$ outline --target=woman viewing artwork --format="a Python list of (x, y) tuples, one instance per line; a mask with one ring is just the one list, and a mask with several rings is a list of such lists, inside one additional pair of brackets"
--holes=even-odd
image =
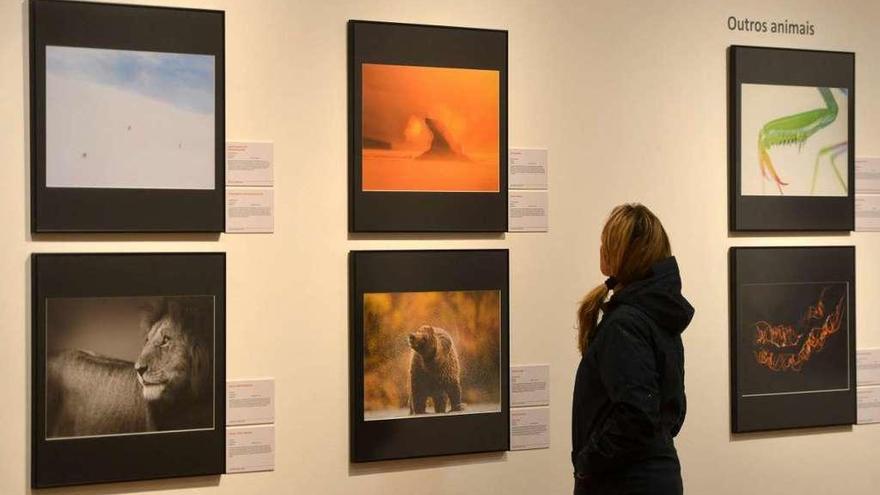
[(680, 466), (673, 440), (683, 425), (686, 407), (684, 381), (682, 333), (693, 317), (694, 309), (681, 294), (681, 281), (676, 260), (672, 257), (669, 239), (659, 219), (647, 208), (639, 204), (626, 204), (614, 208), (601, 234), (600, 270), (608, 279), (585, 296), (578, 310), (578, 345), (582, 358), (576, 374), (573, 400), (572, 431), (575, 495), (629, 494), (674, 495), (683, 493)]

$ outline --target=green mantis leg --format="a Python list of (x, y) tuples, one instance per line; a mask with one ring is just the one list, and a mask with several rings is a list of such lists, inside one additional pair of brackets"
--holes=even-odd
[(766, 147), (763, 146), (759, 137), (758, 149), (760, 169), (762, 175), (765, 179), (772, 178), (781, 194), (783, 194), (782, 187), (789, 184), (782, 181), (775, 169)]
[(836, 164), (836, 158), (840, 155), (848, 151), (848, 142), (846, 141), (836, 144), (827, 146), (821, 149), (817, 155), (814, 167), (814, 171), (812, 179), (811, 194), (814, 193), (816, 184), (820, 159), (825, 155), (830, 155), (830, 160), (831, 168), (835, 175), (844, 192), (847, 192), (847, 185)]
[(764, 125), (759, 133), (758, 142), (759, 163), (763, 177), (772, 179), (776, 184), (781, 195), (783, 192), (782, 187), (787, 185), (779, 176), (772, 162), (769, 151), (772, 147), (796, 144), (800, 147), (814, 134), (835, 121), (839, 111), (838, 106), (830, 89), (825, 87), (817, 88), (825, 103), (825, 107), (775, 119)]

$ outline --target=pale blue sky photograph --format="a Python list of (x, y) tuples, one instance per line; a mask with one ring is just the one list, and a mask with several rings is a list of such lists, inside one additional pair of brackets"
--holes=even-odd
[(161, 100), (181, 108), (200, 113), (214, 113), (214, 55), (204, 55), (57, 46), (46, 46), (46, 73), (87, 80)]
[(181, 54), (74, 47), (48, 46), (46, 52), (46, 187), (78, 188), (213, 189), (215, 184), (215, 61), (212, 55)]

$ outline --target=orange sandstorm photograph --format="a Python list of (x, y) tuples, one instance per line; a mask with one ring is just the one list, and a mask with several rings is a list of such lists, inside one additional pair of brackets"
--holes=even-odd
[(500, 188), (499, 163), (499, 71), (491, 70), (372, 64), (362, 64), (363, 93), (362, 190), (367, 191), (477, 192), (498, 192)]

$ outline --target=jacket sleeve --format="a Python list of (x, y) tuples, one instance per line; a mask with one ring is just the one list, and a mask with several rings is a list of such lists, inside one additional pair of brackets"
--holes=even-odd
[(652, 441), (660, 422), (660, 409), (659, 376), (656, 366), (653, 347), (645, 333), (636, 327), (637, 323), (623, 318), (618, 318), (602, 330), (607, 333), (598, 357), (598, 367), (601, 380), (610, 398), (610, 407), (602, 422), (595, 426), (585, 445), (578, 454), (575, 464), (577, 474), (585, 476), (592, 476), (625, 463), (639, 453)]

